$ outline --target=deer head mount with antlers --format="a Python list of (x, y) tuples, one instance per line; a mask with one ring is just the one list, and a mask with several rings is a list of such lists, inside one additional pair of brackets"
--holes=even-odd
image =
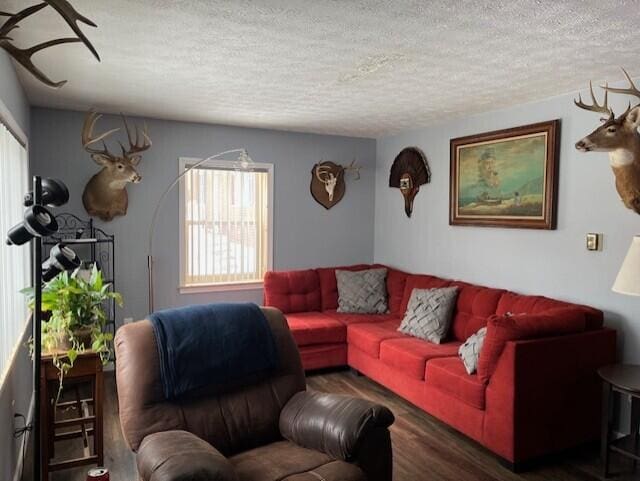
[(631, 103), (623, 114), (617, 117), (608, 105), (608, 92), (633, 96), (640, 99), (640, 91), (634, 84), (626, 70), (622, 69), (629, 83), (629, 88), (614, 88), (606, 85), (600, 87), (605, 90), (603, 104), (598, 103), (594, 93), (592, 84), (590, 82), (591, 105), (583, 103), (581, 96), (574, 102), (579, 108), (590, 111), (604, 114), (603, 124), (597, 128), (593, 132), (576, 143), (575, 148), (582, 152), (596, 151), (609, 152), (611, 166), (615, 175), (617, 191), (626, 207), (640, 214), (640, 134), (638, 130), (640, 123), (640, 103), (632, 107)]
[[(95, 23), (78, 13), (67, 0), (44, 0), (43, 2), (26, 8), (15, 14), (0, 12), (0, 16), (9, 17), (0, 28), (0, 47), (6, 51), (22, 66), (39, 80), (48, 86), (54, 88), (59, 88), (64, 85), (66, 81), (55, 82), (48, 78), (39, 68), (35, 66), (31, 58), (36, 53), (44, 49), (61, 44), (82, 42), (92, 53), (99, 62), (100, 58), (96, 50), (88, 39), (80, 29), (78, 21), (96, 28)], [(59, 13), (76, 35), (76, 37), (64, 38), (47, 41), (26, 49), (20, 49), (12, 43), (13, 39), (7, 35), (19, 27), (19, 23), (26, 18), (38, 12), (47, 6), (51, 6)]]
[(353, 172), (357, 181), (360, 177), (360, 170), (361, 166), (356, 165), (355, 159), (347, 166), (343, 166), (327, 161), (323, 161), (313, 166), (311, 173), (312, 175), (310, 187), (311, 193), (314, 199), (324, 207), (329, 210), (343, 198), (346, 189), (345, 180), (345, 172)]
[[(122, 154), (118, 155), (112, 154), (106, 146), (105, 139), (121, 129), (116, 128), (95, 136), (93, 132), (96, 122), (100, 119), (101, 115), (92, 110), (87, 114), (84, 124), (82, 134), (82, 145), (96, 163), (103, 168), (91, 178), (85, 187), (82, 198), (84, 206), (89, 215), (98, 217), (104, 221), (111, 221), (114, 217), (126, 215), (128, 206), (128, 195), (126, 189), (128, 183), (139, 183), (142, 178), (136, 169), (141, 159), (141, 153), (149, 149), (152, 144), (146, 124), (141, 132), (135, 126), (135, 140), (134, 140), (125, 116), (121, 115), (125, 127), (129, 144), (127, 149), (120, 143)], [(102, 148), (93, 147), (102, 141)]]

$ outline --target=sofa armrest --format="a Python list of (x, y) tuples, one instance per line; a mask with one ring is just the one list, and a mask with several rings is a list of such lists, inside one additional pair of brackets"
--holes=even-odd
[(597, 378), (597, 368), (615, 362), (616, 350), (616, 330), (604, 328), (579, 333), (525, 340), (509, 341), (500, 357), (496, 370), (488, 385), (509, 383), (519, 390), (533, 390), (540, 386), (558, 383), (566, 384), (568, 379), (573, 379), (586, 375)]
[(543, 455), (548, 451), (558, 451), (598, 438), (600, 417), (601, 381), (596, 373), (599, 367), (616, 362), (616, 330), (603, 328), (584, 332), (552, 337), (507, 342), (486, 390), (486, 400), (484, 442), (493, 450), (513, 463)]
[(363, 399), (340, 395), (306, 391), (295, 394), (283, 408), (280, 417), (280, 431), (285, 438), (303, 447), (318, 450), (334, 458), (350, 462), (357, 459), (359, 450), (366, 442), (368, 437), (378, 429), (386, 430), (394, 422), (394, 416), (388, 408)]
[(145, 437), (140, 446), (136, 460), (139, 474), (143, 481), (237, 481), (237, 477), (230, 462), (210, 444), (191, 433), (179, 430), (154, 433)]

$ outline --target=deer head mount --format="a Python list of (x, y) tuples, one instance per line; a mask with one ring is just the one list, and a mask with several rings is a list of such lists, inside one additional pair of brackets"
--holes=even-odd
[(323, 161), (313, 166), (311, 173), (312, 175), (310, 187), (311, 193), (314, 199), (324, 207), (329, 210), (343, 198), (346, 189), (345, 180), (345, 172), (353, 172), (357, 181), (360, 177), (360, 170), (361, 166), (356, 165), (355, 159), (347, 166), (343, 166), (327, 161)]
[[(141, 132), (135, 126), (135, 141), (133, 137), (124, 114), (122, 117), (129, 144), (127, 149), (120, 143), (122, 154), (118, 155), (112, 154), (106, 146), (105, 139), (121, 129), (113, 129), (96, 136), (93, 132), (96, 122), (100, 119), (101, 115), (92, 110), (86, 116), (82, 133), (82, 145), (96, 163), (103, 168), (91, 178), (85, 187), (82, 198), (84, 206), (89, 215), (97, 217), (104, 221), (111, 221), (114, 217), (126, 215), (128, 204), (128, 198), (126, 187), (128, 183), (139, 183), (142, 178), (136, 169), (141, 159), (141, 153), (149, 149), (152, 144), (146, 124)], [(102, 148), (95, 148), (94, 144), (102, 143)]]
[(395, 158), (391, 168), (389, 180), (389, 187), (399, 188), (404, 198), (405, 213), (407, 217), (411, 217), (414, 199), (418, 192), (421, 184), (422, 185), (430, 182), (431, 175), (425, 154), (418, 147), (406, 147)]
[[(0, 16), (9, 17), (0, 28), (0, 47), (6, 51), (22, 66), (39, 80), (48, 86), (54, 88), (59, 88), (64, 85), (66, 81), (55, 82), (50, 79), (39, 69), (35, 66), (31, 59), (34, 54), (44, 49), (60, 44), (82, 42), (92, 53), (99, 62), (99, 55), (88, 39), (80, 29), (78, 21), (96, 28), (95, 23), (78, 13), (67, 0), (44, 0), (43, 2), (26, 8), (15, 14), (0, 12)], [(20, 49), (12, 43), (13, 39), (7, 35), (18, 28), (21, 21), (48, 6), (51, 6), (59, 13), (76, 35), (76, 37), (64, 38), (47, 41), (26, 49)]]
[(600, 87), (605, 90), (603, 104), (598, 103), (594, 93), (592, 84), (590, 82), (590, 92), (593, 104), (585, 104), (580, 96), (574, 101), (577, 106), (582, 109), (603, 114), (602, 120), (603, 124), (575, 144), (576, 149), (582, 152), (598, 151), (603, 152), (609, 152), (610, 162), (616, 181), (616, 188), (625, 206), (640, 215), (640, 134), (638, 130), (640, 123), (640, 103), (632, 107), (631, 103), (624, 113), (617, 117), (608, 105), (608, 92), (633, 96), (640, 99), (640, 91), (634, 84), (628, 73), (622, 69), (629, 83), (629, 88), (614, 88), (606, 85)]

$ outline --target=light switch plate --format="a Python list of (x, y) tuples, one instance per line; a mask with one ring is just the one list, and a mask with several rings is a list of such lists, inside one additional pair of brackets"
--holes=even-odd
[(587, 250), (592, 251), (600, 251), (602, 246), (602, 234), (594, 233), (588, 233), (586, 237), (586, 244)]

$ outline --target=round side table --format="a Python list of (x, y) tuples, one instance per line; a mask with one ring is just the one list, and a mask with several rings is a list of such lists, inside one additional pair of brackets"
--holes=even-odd
[[(620, 364), (615, 364), (599, 368), (598, 373), (603, 380), (602, 391), (601, 454), (603, 465), (603, 475), (606, 479), (609, 475), (609, 453), (614, 451), (632, 460), (634, 472), (640, 457), (640, 365)], [(614, 393), (618, 393), (629, 397), (631, 401), (630, 434), (612, 440), (612, 410)]]

